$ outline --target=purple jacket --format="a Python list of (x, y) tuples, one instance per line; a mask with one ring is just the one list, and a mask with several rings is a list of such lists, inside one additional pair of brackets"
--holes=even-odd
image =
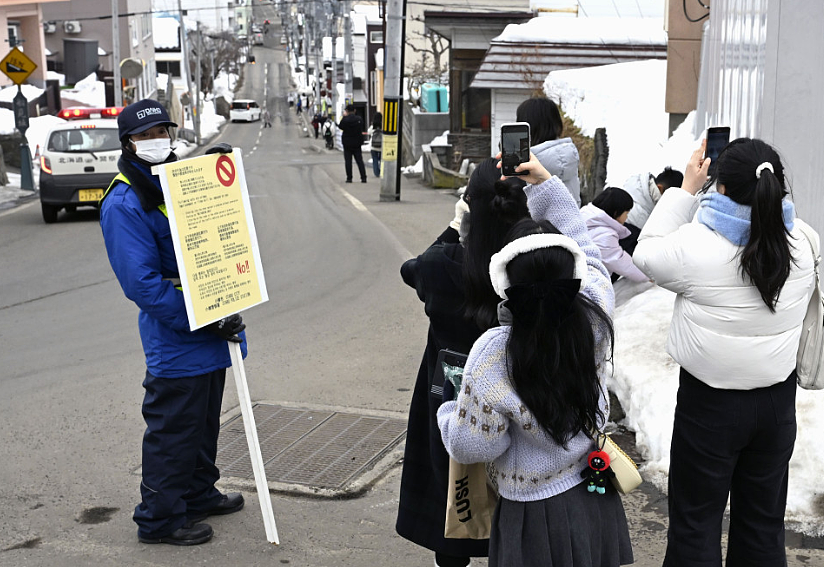
[(608, 215), (605, 211), (590, 203), (581, 208), (581, 213), (585, 221), (590, 236), (595, 244), (599, 247), (603, 263), (610, 273), (616, 273), (633, 281), (641, 282), (648, 281), (648, 277), (633, 264), (632, 257), (619, 246), (619, 239), (630, 235), (629, 229)]

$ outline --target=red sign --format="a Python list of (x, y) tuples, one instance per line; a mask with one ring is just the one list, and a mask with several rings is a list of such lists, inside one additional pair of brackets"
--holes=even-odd
[(221, 155), (216, 162), (216, 175), (221, 184), (227, 187), (231, 186), (234, 183), (236, 174), (234, 163), (227, 155)]

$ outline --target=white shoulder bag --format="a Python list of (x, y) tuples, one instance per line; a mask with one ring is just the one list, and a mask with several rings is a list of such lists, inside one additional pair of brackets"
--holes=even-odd
[(796, 219), (796, 224), (808, 242), (813, 253), (815, 276), (815, 284), (802, 325), (802, 329), (797, 356), (797, 383), (801, 388), (811, 390), (819, 390), (824, 388), (824, 298), (821, 293), (819, 270), (820, 258), (818, 234), (808, 225)]

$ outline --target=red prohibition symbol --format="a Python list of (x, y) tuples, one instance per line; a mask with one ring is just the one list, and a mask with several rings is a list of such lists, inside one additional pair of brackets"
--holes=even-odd
[(221, 155), (216, 162), (216, 174), (218, 179), (221, 184), (227, 187), (231, 186), (234, 182), (236, 173), (234, 164), (230, 158), (225, 155)]

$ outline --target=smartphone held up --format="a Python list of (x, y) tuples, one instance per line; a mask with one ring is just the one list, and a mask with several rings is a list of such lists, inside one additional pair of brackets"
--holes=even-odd
[(512, 176), (527, 175), (527, 171), (519, 172), (515, 171), (516, 166), (529, 161), (530, 144), (530, 127), (528, 123), (524, 122), (516, 122), (514, 123), (506, 123), (501, 126), (501, 171), (504, 176)]
[(714, 172), (718, 157), (723, 149), (728, 145), (730, 136), (730, 127), (711, 127), (707, 129), (706, 146), (704, 158), (711, 158), (709, 173), (711, 176)]

